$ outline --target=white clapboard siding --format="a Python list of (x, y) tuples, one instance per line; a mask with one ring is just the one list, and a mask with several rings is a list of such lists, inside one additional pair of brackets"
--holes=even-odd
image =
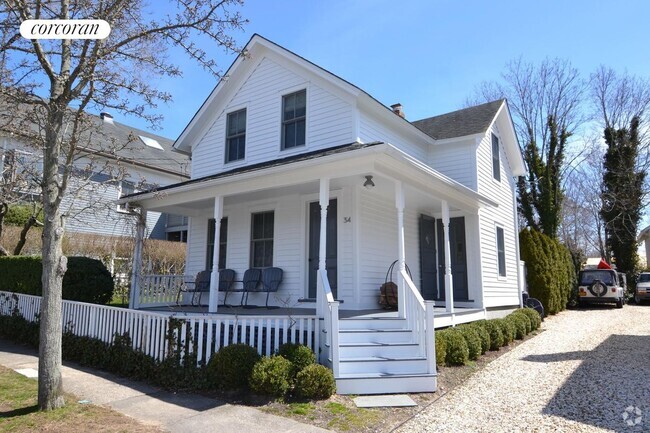
[[(233, 344), (242, 343), (254, 347), (260, 355), (271, 356), (281, 344), (288, 342), (303, 344), (316, 351), (319, 345), (318, 321), (315, 316), (303, 315), (282, 316), (197, 315), (189, 317), (175, 317), (181, 324), (181, 328), (175, 332), (176, 340), (182, 348), (181, 356), (196, 352), (198, 364), (209, 361), (210, 357), (221, 348)], [(167, 337), (172, 316), (163, 314), (63, 300), (62, 323), (64, 332), (97, 339), (108, 344), (112, 343), (116, 334), (123, 335), (128, 334), (131, 339), (133, 349), (140, 351), (160, 361), (167, 356), (169, 343)], [(31, 322), (37, 321), (40, 309), (41, 297), (0, 291), (0, 315), (10, 315), (16, 312), (25, 319)]]
[[(516, 256), (515, 252), (517, 247), (515, 223), (513, 209), (515, 198), (513, 190), (514, 186), (514, 180), (508, 159), (501, 142), (500, 150), (501, 181), (496, 181), (493, 176), (492, 169), (492, 151), (491, 136), (492, 132), (500, 136), (495, 125), (481, 141), (477, 150), (478, 172), (478, 192), (498, 202), (499, 207), (487, 207), (479, 210), (481, 245), (481, 252), (485, 308), (519, 304), (518, 293), (518, 282)], [(496, 225), (503, 227), (504, 232), (506, 263), (506, 277), (499, 277), (498, 272), (498, 261), (496, 235)]]
[[(347, 143), (354, 142), (352, 105), (329, 92), (319, 82), (308, 75), (301, 75), (268, 58), (263, 58), (247, 79), (220, 113), (215, 113), (215, 120), (208, 131), (193, 148), (192, 178), (196, 178), (210, 175), (234, 168), (276, 159), (292, 154), (312, 151)], [(307, 127), (306, 146), (288, 151), (281, 151), (281, 106), (282, 96), (305, 88), (307, 92)], [(246, 147), (245, 160), (226, 164), (224, 159), (226, 118), (228, 113), (244, 108), (247, 110), (246, 129)]]
[(423, 142), (417, 142), (411, 138), (406, 137), (395, 128), (388, 127), (380, 121), (364, 112), (360, 110), (359, 117), (359, 133), (361, 141), (366, 143), (376, 141), (386, 142), (391, 144), (421, 161), (428, 161), (428, 149), (429, 145)]
[(477, 190), (476, 167), (476, 147), (474, 138), (445, 143), (433, 146), (431, 148), (429, 159), (432, 168), (464, 185), (473, 190)]

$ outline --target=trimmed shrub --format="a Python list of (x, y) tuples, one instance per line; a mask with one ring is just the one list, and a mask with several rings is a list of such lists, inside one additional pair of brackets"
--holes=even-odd
[(444, 331), (435, 331), (435, 340), (436, 362), (436, 366), (441, 366), (445, 364), (447, 344)]
[[(3, 220), (3, 224), (17, 226), (24, 226), (32, 215), (33, 211), (33, 207), (30, 205), (13, 205), (9, 207), (8, 211)], [(43, 222), (43, 213), (42, 210), (36, 218)]]
[(456, 366), (465, 365), (469, 358), (469, 349), (466, 341), (461, 332), (453, 328), (451, 328), (444, 331), (447, 344), (445, 362), (447, 366)]
[(477, 360), (481, 356), (482, 352), (482, 345), (481, 340), (478, 334), (474, 328), (467, 326), (461, 326), (456, 329), (461, 333), (464, 338), (467, 344), (469, 352), (468, 352), (470, 360)]
[(529, 334), (532, 330), (532, 325), (531, 320), (527, 315), (523, 313), (518, 309), (509, 315), (512, 316), (516, 316), (521, 318), (522, 319), (526, 329), (525, 334)]
[(292, 379), (296, 378), (297, 374), (309, 365), (315, 364), (316, 360), (315, 355), (311, 349), (304, 345), (293, 343), (285, 343), (278, 348), (278, 355), (283, 357), (292, 363), (292, 370), (291, 375)]
[(514, 329), (514, 338), (518, 340), (522, 340), (526, 335), (526, 323), (529, 323), (527, 317), (522, 317), (518, 315), (514, 314), (510, 314), (503, 320), (509, 321)]
[(507, 346), (514, 340), (515, 336), (515, 328), (513, 324), (509, 321), (504, 318), (497, 319), (492, 319), (501, 329), (503, 336), (503, 346)]
[(486, 330), (489, 334), (490, 340), (490, 351), (498, 351), (504, 344), (504, 338), (503, 333), (499, 324), (493, 319), (491, 320), (481, 321), (479, 322)]
[(539, 313), (535, 310), (531, 308), (522, 308), (518, 310), (517, 310), (529, 317), (532, 329), (532, 330), (536, 330), (537, 329), (541, 326), (542, 320), (542, 319)]
[[(112, 299), (114, 287), (112, 276), (101, 261), (84, 257), (69, 257), (66, 272), (63, 279), (63, 299), (98, 304), (106, 304)], [(42, 296), (42, 262), (40, 257), (14, 256), (0, 257), (0, 290), (38, 296)]]
[(310, 399), (327, 399), (335, 392), (336, 388), (335, 379), (331, 370), (324, 366), (317, 364), (311, 364), (302, 369), (296, 376), (296, 386), (295, 384), (296, 394), (300, 397)]
[(277, 397), (282, 397), (287, 393), (291, 386), (291, 374), (292, 366), (291, 362), (281, 356), (274, 356), (270, 357), (264, 357), (255, 364), (251, 374), (249, 383), (252, 390), (260, 394), (269, 395)]
[(254, 367), (260, 359), (260, 356), (255, 348), (244, 344), (234, 344), (220, 349), (210, 360), (207, 366), (208, 382), (213, 386), (228, 390), (235, 390), (247, 387)]
[(483, 354), (490, 350), (490, 335), (484, 326), (479, 322), (463, 325), (463, 326), (467, 326), (472, 328), (476, 332), (480, 339), (481, 345), (481, 354)]

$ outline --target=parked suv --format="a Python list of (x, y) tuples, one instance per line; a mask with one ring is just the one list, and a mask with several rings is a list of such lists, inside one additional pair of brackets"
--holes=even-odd
[(615, 303), (618, 308), (622, 308), (624, 303), (624, 297), (626, 286), (626, 279), (625, 274), (619, 273), (614, 270), (608, 269), (594, 269), (580, 271), (578, 281), (578, 301), (581, 306), (588, 303)]
[(650, 272), (644, 272), (639, 275), (639, 279), (637, 285), (634, 298), (636, 303), (639, 304), (645, 300), (650, 300)]

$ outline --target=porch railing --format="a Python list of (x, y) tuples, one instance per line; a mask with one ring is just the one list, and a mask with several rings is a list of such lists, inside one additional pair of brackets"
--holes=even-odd
[(135, 298), (135, 304), (130, 307), (135, 308), (165, 306), (173, 304), (177, 302), (179, 292), (187, 282), (193, 281), (193, 277), (185, 275), (141, 275), (138, 280), (137, 291)]
[(323, 331), (325, 335), (324, 344), (326, 350), (322, 351), (326, 354), (327, 359), (321, 361), (322, 365), (326, 361), (330, 362), (334, 377), (338, 377), (339, 371), (339, 302), (335, 300), (329, 282), (326, 270), (318, 269), (317, 288), (320, 295), (319, 300), (320, 304), (318, 310), (323, 317)]
[[(79, 336), (84, 336), (98, 339), (108, 344), (112, 343), (115, 334), (128, 334), (131, 338), (133, 349), (140, 351), (160, 361), (168, 355), (170, 341), (168, 337), (171, 321), (176, 319), (176, 325), (172, 342), (176, 340), (182, 356), (195, 353), (199, 364), (209, 361), (210, 357), (221, 348), (232, 344), (243, 343), (255, 347), (261, 355), (271, 356), (283, 343), (290, 342), (308, 345), (316, 354), (320, 345), (317, 317), (305, 315), (261, 316), (213, 315), (192, 316), (180, 318), (158, 313), (119, 308), (64, 300), (62, 307), (62, 323), (64, 331)], [(37, 322), (42, 297), (0, 291), (0, 315), (18, 314), (30, 322)]]
[(405, 286), (404, 297), (405, 316), (407, 321), (408, 327), (411, 329), (420, 348), (421, 355), (426, 356), (428, 373), (436, 373), (435, 350), (434, 313), (434, 302), (424, 300), (406, 271), (402, 269), (401, 274)]

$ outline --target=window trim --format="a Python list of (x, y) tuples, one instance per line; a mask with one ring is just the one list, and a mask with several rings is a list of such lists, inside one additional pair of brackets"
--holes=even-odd
[[(250, 241), (249, 246), (249, 268), (259, 268), (261, 269), (274, 266), (275, 260), (275, 237), (277, 232), (276, 227), (275, 209), (268, 209), (266, 210), (255, 211), (250, 213), (250, 233), (249, 237)], [(268, 213), (273, 214), (273, 233), (271, 238), (264, 238), (254, 239), (254, 216), (260, 214), (266, 214)], [(267, 242), (272, 241), (271, 247), (272, 246), (271, 262), (269, 266), (254, 266), (255, 259), (254, 254), (254, 242)]]
[[(224, 164), (230, 164), (245, 161), (246, 157), (246, 139), (248, 124), (248, 116), (247, 107), (241, 107), (231, 111), (226, 114), (225, 127), (225, 137), (224, 160)], [(244, 131), (231, 136), (229, 134), (229, 121), (232, 115), (238, 114), (244, 111)], [(239, 138), (244, 137), (244, 144), (243, 157), (236, 159), (229, 159), (230, 140)]]
[[(308, 94), (307, 87), (302, 86), (282, 94), (280, 100), (280, 152), (289, 152), (296, 149), (303, 149), (307, 147), (307, 131), (308, 105)], [(304, 92), (305, 96), (305, 114), (299, 117), (295, 117), (288, 121), (284, 119), (284, 112), (285, 98)], [(298, 122), (303, 119), (305, 124), (304, 133), (304, 144), (290, 147), (286, 147), (285, 142), (285, 125)]]
[[(122, 198), (123, 195), (127, 195), (136, 193), (137, 191), (135, 184), (126, 180), (122, 180), (117, 183), (118, 195), (118, 199)], [(130, 213), (127, 202), (123, 204), (117, 204), (116, 211), (120, 213)], [(131, 187), (132, 191), (126, 194), (123, 194), (123, 190), (125, 184)]]
[[(498, 182), (501, 182), (501, 169), (500, 146), (500, 140), (498, 136), (493, 132), (491, 134), (492, 172), (493, 172), (493, 179)], [(495, 150), (495, 142), (496, 144), (496, 153)]]
[[(497, 275), (499, 279), (504, 279), (508, 277), (507, 268), (506, 254), (505, 239), (505, 231), (504, 227), (498, 224), (495, 224), (495, 238), (497, 261)], [(500, 252), (499, 245), (499, 231), (501, 231), (502, 235), (503, 248)], [(501, 272), (501, 264), (503, 264), (503, 275)], [(501, 260), (501, 254), (503, 254), (503, 263)]]

